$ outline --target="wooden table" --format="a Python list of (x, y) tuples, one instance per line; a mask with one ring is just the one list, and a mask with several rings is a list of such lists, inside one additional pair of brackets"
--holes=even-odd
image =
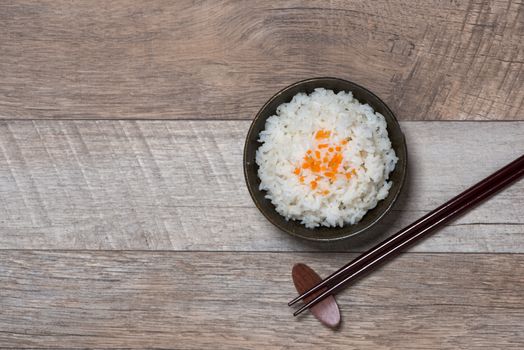
[[(343, 324), (337, 332), (321, 327), (310, 314), (295, 320), (285, 303), (295, 295), (289, 272), (295, 262), (306, 262), (324, 275), (524, 152), (524, 5), (515, 1), (280, 1), (144, 1), (0, 1), (0, 348), (74, 348), (281, 349), (286, 348), (395, 349), (520, 349), (524, 348), (524, 181), (517, 183), (339, 295)], [(398, 115), (407, 138), (410, 158), (409, 180), (400, 202), (375, 233), (358, 239), (330, 245), (310, 243), (288, 237), (271, 226), (255, 208), (244, 185), (241, 159), (245, 133), (257, 109), (277, 90), (293, 82), (313, 76), (336, 76), (356, 81), (380, 95)]]

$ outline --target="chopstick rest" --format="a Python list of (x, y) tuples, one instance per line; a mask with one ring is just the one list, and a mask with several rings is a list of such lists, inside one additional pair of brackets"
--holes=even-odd
[[(310, 311), (321, 323), (330, 328), (336, 328), (340, 323), (340, 313), (339, 308), (334, 296), (331, 295), (309, 309)], [(322, 281), (321, 277), (313, 270), (308, 266), (299, 262), (292, 267), (292, 276), (295, 287), (298, 293), (301, 294), (307, 291)], [(308, 302), (327, 289), (324, 288), (304, 299), (305, 302)]]

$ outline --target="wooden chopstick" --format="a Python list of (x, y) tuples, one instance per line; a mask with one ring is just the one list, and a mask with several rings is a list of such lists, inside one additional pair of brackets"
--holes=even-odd
[(518, 179), (524, 175), (524, 155), (512, 162), (434, 210), (364, 253), (329, 276), (317, 285), (289, 302), (290, 306), (325, 287), (329, 288), (317, 296), (297, 310), (293, 315), (296, 316), (321, 301), (328, 296), (334, 294), (358, 277), (367, 272), (408, 245), (414, 243), (437, 227), (457, 216)]
[(372, 258), (373, 254), (379, 254), (378, 250), (387, 244), (393, 244), (398, 239), (403, 236), (404, 231), (413, 231), (424, 227), (433, 221), (446, 210), (450, 208), (453, 203), (459, 202), (463, 199), (475, 194), (478, 190), (487, 184), (486, 181), (494, 181), (505, 174), (512, 171), (518, 167), (518, 161), (520, 158), (494, 173), (487, 178), (473, 186), (431, 212), (419, 219), (393, 236), (374, 247), (365, 253), (361, 255), (328, 277), (320, 284), (289, 302), (290, 306), (302, 299), (314, 293), (320, 289), (327, 286), (342, 275), (346, 271), (357, 268), (359, 264), (368, 259)]

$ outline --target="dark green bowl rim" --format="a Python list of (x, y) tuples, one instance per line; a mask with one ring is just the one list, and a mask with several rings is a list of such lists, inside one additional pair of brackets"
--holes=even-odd
[[(396, 202), (405, 185), (407, 174), (408, 154), (406, 145), (405, 136), (395, 115), (386, 103), (375, 94), (361, 85), (348, 80), (332, 77), (316, 77), (302, 80), (294, 83), (283, 88), (273, 95), (259, 110), (252, 121), (248, 131), (244, 145), (243, 156), (243, 166), (244, 178), (250, 195), (254, 203), (257, 208), (269, 222), (282, 231), (293, 236), (301, 238), (306, 240), (320, 242), (331, 242), (343, 240), (360, 234), (368, 230), (382, 220), (387, 213), (389, 213)], [(347, 234), (336, 237), (324, 238), (320, 238), (304, 236), (298, 233), (289, 230), (283, 227), (277, 222), (275, 222), (271, 216), (267, 215), (256, 198), (253, 191), (261, 191), (258, 189), (253, 189), (248, 179), (247, 162), (247, 150), (248, 144), (252, 138), (253, 128), (263, 112), (272, 101), (288, 90), (300, 85), (307, 83), (326, 80), (332, 80), (355, 86), (365, 91), (377, 99), (389, 113), (392, 118), (392, 122), (396, 125), (400, 133), (403, 146), (405, 160), (401, 169), (402, 175), (401, 182), (391, 201), (389, 205), (372, 221), (367, 225), (356, 231), (351, 232)], [(296, 225), (302, 225), (297, 220)], [(280, 215), (276, 210), (275, 214)]]

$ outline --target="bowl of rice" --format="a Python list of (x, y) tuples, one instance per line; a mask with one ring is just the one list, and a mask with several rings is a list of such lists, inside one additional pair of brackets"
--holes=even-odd
[(376, 224), (391, 210), (405, 183), (407, 164), (407, 150), (404, 136), (393, 112), (374, 94), (360, 85), (339, 78), (314, 78), (295, 83), (276, 93), (260, 110), (255, 117), (248, 132), (244, 149), (244, 174), (249, 192), (256, 206), (269, 221), (282, 230), (292, 235), (314, 241), (330, 241), (342, 239), (364, 232)]

